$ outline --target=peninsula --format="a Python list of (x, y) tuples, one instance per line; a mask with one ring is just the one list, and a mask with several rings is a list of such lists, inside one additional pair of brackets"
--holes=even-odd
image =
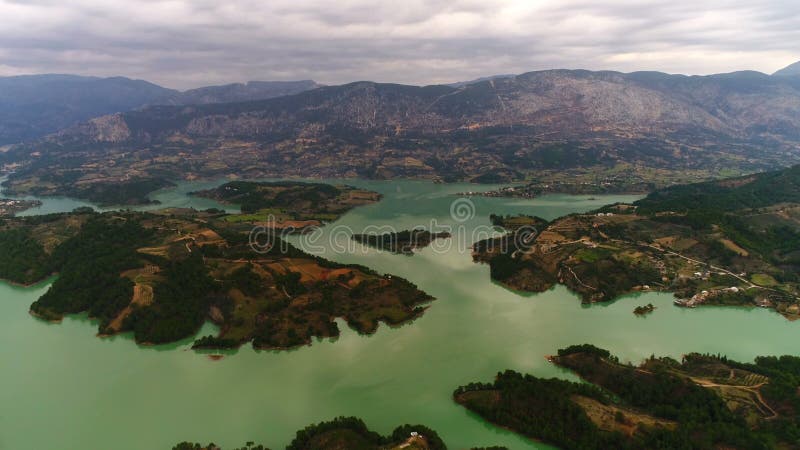
[(225, 220), (232, 222), (259, 222), (271, 228), (287, 231), (298, 232), (308, 228), (335, 221), (343, 214), (353, 208), (377, 202), (381, 199), (380, 194), (350, 186), (336, 186), (320, 183), (309, 183), (293, 181), (263, 182), (234, 181), (224, 184), (216, 188), (192, 193), (196, 196), (213, 199), (223, 203), (241, 205), (241, 214), (228, 216)]
[[(98, 321), (101, 336), (131, 331), (137, 342), (149, 344), (169, 343), (194, 335), (208, 318), (219, 325), (220, 335), (202, 338), (195, 346), (199, 348), (237, 347), (250, 340), (256, 348), (288, 348), (311, 343), (313, 337), (338, 337), (337, 317), (361, 333), (375, 333), (379, 323), (400, 324), (420, 316), (431, 297), (400, 277), (379, 274), (363, 266), (339, 264), (307, 254), (284, 241), (276, 233), (263, 237), (271, 241), (256, 252), (251, 248), (248, 235), (254, 223), (228, 219), (232, 216), (213, 210), (170, 209), (152, 212), (117, 211), (100, 214), (84, 207), (71, 213), (6, 219), (0, 226), (0, 278), (27, 285), (57, 273), (58, 277), (46, 293), (31, 305), (31, 313), (46, 320), (59, 320), (66, 314), (86, 312)], [(312, 215), (316, 210), (312, 204), (305, 209)]]
[[(493, 222), (509, 231), (505, 236), (478, 242), (474, 247), (474, 260), (490, 264), (492, 278), (514, 289), (540, 293), (557, 283), (564, 284), (588, 303), (609, 301), (633, 292), (652, 291), (674, 292), (679, 299), (675, 302), (680, 306), (695, 307), (701, 305), (747, 305), (772, 308), (791, 319), (800, 318), (800, 263), (797, 254), (800, 243), (800, 165), (789, 169), (712, 182), (678, 186), (658, 191), (635, 203), (610, 205), (590, 213), (569, 215), (550, 222), (528, 218), (493, 217)], [(527, 222), (537, 225), (534, 232), (517, 224)]]
[(567, 450), (572, 449), (735, 448), (749, 449), (794, 448), (799, 437), (800, 398), (798, 394), (800, 358), (789, 356), (756, 358), (755, 363), (739, 363), (720, 356), (692, 353), (678, 361), (667, 357), (651, 357), (638, 366), (623, 364), (606, 350), (586, 344), (564, 348), (548, 359), (555, 364), (572, 371), (586, 382), (579, 383), (557, 379), (543, 379), (510, 371), (499, 373), (491, 383), (472, 383), (458, 388), (454, 393), (455, 401), (492, 422), (534, 439), (538, 439)]

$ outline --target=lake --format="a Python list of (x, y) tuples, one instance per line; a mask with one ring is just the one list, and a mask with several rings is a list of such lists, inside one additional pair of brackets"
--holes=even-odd
[[(646, 293), (603, 305), (585, 306), (562, 286), (537, 295), (512, 292), (490, 280), (488, 266), (473, 263), (468, 248), (475, 231), (486, 229), (490, 213), (526, 213), (550, 219), (572, 212), (587, 211), (608, 203), (636, 199), (630, 196), (579, 196), (551, 195), (531, 200), (475, 197), (469, 200), (470, 214), (454, 218), (450, 208), (458, 192), (477, 189), (474, 185), (407, 181), (381, 182), (346, 180), (351, 184), (379, 191), (386, 197), (379, 203), (355, 209), (327, 228), (312, 243), (318, 254), (340, 262), (361, 264), (409, 279), (436, 299), (422, 318), (398, 328), (382, 325), (373, 336), (360, 336), (341, 322), (342, 337), (290, 351), (255, 351), (248, 345), (218, 361), (189, 349), (191, 341), (164, 346), (140, 347), (128, 336), (96, 338), (96, 325), (82, 315), (69, 317), (59, 324), (44, 323), (28, 315), (28, 306), (47, 290), (48, 282), (25, 289), (0, 283), (0, 449), (100, 448), (131, 449), (165, 449), (182, 440), (217, 443), (227, 449), (252, 440), (276, 449), (283, 448), (305, 425), (343, 415), (361, 416), (370, 428), (383, 434), (404, 423), (421, 423), (436, 430), (452, 450), (499, 444), (514, 449), (550, 448), (491, 425), (451, 401), (453, 389), (470, 381), (488, 381), (499, 371), (509, 368), (539, 376), (575, 379), (571, 374), (548, 363), (544, 356), (570, 344), (593, 343), (635, 363), (652, 354), (678, 357), (690, 351), (721, 353), (744, 362), (763, 354), (796, 354), (800, 324), (792, 324), (775, 312), (761, 309), (729, 308), (674, 308), (671, 294)], [(457, 230), (450, 243), (429, 247), (411, 257), (351, 246), (347, 252), (333, 251), (341, 243), (330, 237), (376, 224), (403, 229), (432, 222)], [(207, 200), (186, 197), (186, 192), (215, 185), (211, 183), (182, 183), (179, 187), (154, 194), (166, 206), (220, 207)], [(67, 199), (48, 199), (36, 213), (70, 210), (85, 203)], [(658, 306), (653, 314), (640, 318), (631, 313), (636, 306), (649, 303)], [(292, 242), (308, 244), (307, 237), (293, 237)], [(215, 332), (210, 324), (200, 334)]]

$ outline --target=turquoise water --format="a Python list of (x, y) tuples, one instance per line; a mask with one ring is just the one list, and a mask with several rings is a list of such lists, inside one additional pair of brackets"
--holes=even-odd
[[(219, 185), (220, 181), (204, 182), (183, 182), (176, 187), (158, 191), (149, 196), (153, 200), (159, 200), (159, 204), (132, 207), (129, 209), (142, 210), (150, 210), (175, 207), (180, 208), (194, 208), (200, 210), (211, 208), (223, 209), (229, 212), (238, 212), (238, 208), (231, 205), (224, 205), (212, 200), (186, 195), (191, 192), (210, 188)], [(29, 200), (41, 200), (41, 206), (28, 209), (18, 214), (20, 216), (26, 216), (39, 215), (62, 212), (68, 212), (80, 207), (90, 207), (99, 211), (109, 211), (119, 209), (119, 207), (102, 207), (87, 201), (64, 197), (9, 196), (0, 195), (2, 197)], [(0, 177), (0, 185), (4, 181), (5, 177)]]
[[(512, 449), (547, 448), (489, 424), (455, 404), (450, 395), (457, 386), (471, 381), (490, 380), (496, 372), (509, 368), (542, 376), (573, 377), (548, 363), (543, 357), (566, 345), (589, 342), (608, 348), (625, 360), (638, 361), (652, 354), (677, 356), (690, 351), (722, 353), (745, 361), (762, 354), (797, 354), (798, 325), (767, 309), (701, 308), (691, 310), (673, 307), (671, 295), (648, 293), (589, 308), (561, 286), (538, 295), (514, 293), (490, 281), (487, 266), (471, 262), (467, 239), (453, 238), (453, 245), (427, 248), (410, 258), (357, 247), (346, 253), (332, 253), (329, 236), (348, 229), (358, 231), (369, 225), (390, 224), (400, 229), (429, 223), (432, 218), (469, 236), (476, 229), (487, 226), (489, 213), (527, 213), (552, 218), (632, 197), (549, 196), (533, 200), (473, 198), (475, 216), (461, 223), (450, 218), (453, 193), (475, 188), (468, 185), (438, 185), (422, 182), (349, 182), (385, 193), (384, 202), (356, 209), (325, 229), (315, 246), (326, 257), (343, 262), (359, 263), (407, 278), (437, 298), (422, 318), (396, 329), (382, 325), (374, 336), (360, 336), (341, 322), (342, 336), (291, 351), (254, 351), (249, 345), (217, 362), (188, 348), (189, 342), (157, 347), (139, 347), (127, 336), (102, 339), (95, 336), (97, 326), (83, 316), (70, 317), (57, 325), (33, 319), (27, 307), (48, 288), (46, 283), (26, 289), (0, 284), (0, 449), (101, 448), (132, 449), (169, 448), (180, 440), (212, 441), (227, 448), (253, 440), (276, 449), (285, 446), (299, 428), (340, 415), (357, 415), (376, 431), (388, 432), (401, 423), (423, 423), (437, 430), (452, 449), (503, 444)], [(184, 190), (194, 190), (198, 183), (157, 193), (164, 206), (185, 206)], [(653, 314), (640, 318), (631, 313), (636, 306), (649, 303), (658, 307)], [(213, 332), (209, 325), (201, 333)]]

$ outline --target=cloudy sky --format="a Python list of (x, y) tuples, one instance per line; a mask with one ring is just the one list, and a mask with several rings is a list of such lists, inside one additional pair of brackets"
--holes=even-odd
[(675, 73), (703, 74), (752, 69), (770, 73), (800, 59), (800, 2), (793, 0), (373, 0), (0, 0), (0, 75), (36, 73), (69, 73), (143, 78), (175, 89), (246, 80), (311, 79), (330, 84), (366, 79), (378, 81), (425, 84), (466, 80), (483, 76), (552, 68), (614, 69), (623, 71), (657, 70)]

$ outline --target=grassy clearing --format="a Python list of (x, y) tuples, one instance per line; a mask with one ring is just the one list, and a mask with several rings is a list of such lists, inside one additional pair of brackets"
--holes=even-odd
[(771, 275), (760, 273), (751, 275), (751, 281), (755, 284), (762, 286), (771, 287), (777, 286), (779, 284)]
[(595, 248), (593, 249), (583, 249), (576, 252), (575, 257), (580, 260), (584, 262), (593, 263), (601, 259), (603, 259), (611, 255), (611, 252), (606, 249), (600, 248)]

